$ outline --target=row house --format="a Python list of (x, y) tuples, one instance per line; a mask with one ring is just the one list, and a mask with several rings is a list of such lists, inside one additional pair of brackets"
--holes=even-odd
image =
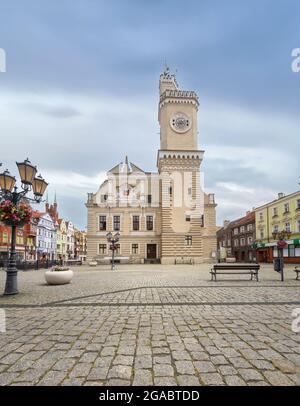
[(57, 226), (57, 257), (59, 260), (63, 260), (67, 259), (68, 255), (67, 254), (67, 228), (66, 223), (64, 219), (58, 219)]
[(70, 259), (74, 259), (75, 253), (75, 229), (73, 223), (70, 221), (66, 221), (67, 239), (67, 258)]
[(57, 249), (57, 230), (55, 222), (49, 213), (45, 213), (35, 212), (34, 216), (37, 220), (37, 231), (36, 242), (37, 260), (56, 260), (57, 258), (56, 247)]
[(75, 229), (73, 223), (70, 221), (60, 218), (58, 211), (58, 206), (57, 201), (55, 195), (54, 203), (50, 205), (47, 200), (45, 207), (46, 212), (52, 219), (55, 225), (56, 229), (56, 259), (63, 261), (69, 259), (73, 259), (75, 256)]
[(284, 232), (285, 234), (286, 246), (283, 251), (284, 259), (286, 263), (300, 263), (300, 191), (298, 191), (285, 196), (283, 193), (278, 193), (278, 198), (255, 209), (256, 223), (256, 233), (258, 246), (257, 250), (260, 263), (261, 262), (272, 262), (274, 258), (278, 258), (277, 240), (278, 242), (278, 234)]
[(35, 221), (35, 217), (33, 217), (30, 222), (23, 227), (24, 237), (25, 247), (24, 245), (25, 255), (25, 260), (28, 261), (35, 261), (37, 257), (37, 249), (36, 251), (37, 243), (37, 222)]
[(256, 261), (256, 252), (254, 247), (255, 237), (255, 212), (253, 211), (251, 212), (247, 212), (246, 216), (238, 220), (234, 226), (232, 232), (232, 248), (233, 254), (237, 262), (251, 262)]
[(84, 231), (82, 231), (75, 229), (74, 244), (74, 258), (82, 261), (82, 262), (86, 261), (87, 253), (87, 233)]
[[(7, 226), (2, 223), (0, 223), (0, 263), (6, 262), (8, 260), (11, 241), (11, 227)], [(25, 257), (24, 231), (22, 227), (17, 229), (16, 242), (16, 260), (18, 261), (22, 261), (26, 258)]]
[[(54, 260), (64, 260), (76, 257), (75, 250), (75, 229), (73, 223), (60, 218), (57, 209), (56, 197), (53, 205), (46, 202), (45, 207), (45, 212), (34, 211), (30, 222), (22, 227), (17, 229), (16, 245), (17, 261)], [(9, 254), (11, 241), (11, 228), (0, 223), (0, 262), (4, 262), (9, 258)], [(86, 236), (84, 233), (79, 239), (79, 245), (77, 251), (82, 258), (86, 257)]]
[(225, 220), (222, 228), (218, 230), (217, 235), (219, 254), (220, 260), (232, 257), (238, 262), (251, 262), (256, 261), (256, 255), (254, 247), (255, 237), (255, 211), (248, 211), (244, 217), (231, 221)]

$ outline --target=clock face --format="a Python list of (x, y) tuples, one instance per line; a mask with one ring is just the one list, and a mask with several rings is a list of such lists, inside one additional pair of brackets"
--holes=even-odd
[(191, 120), (188, 116), (183, 113), (177, 113), (171, 118), (170, 123), (171, 126), (174, 131), (181, 133), (183, 133), (187, 131), (191, 128)]

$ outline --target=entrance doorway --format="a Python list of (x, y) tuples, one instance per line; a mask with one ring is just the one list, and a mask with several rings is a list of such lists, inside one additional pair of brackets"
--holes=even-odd
[(155, 244), (147, 244), (147, 259), (156, 259), (157, 255), (157, 245)]

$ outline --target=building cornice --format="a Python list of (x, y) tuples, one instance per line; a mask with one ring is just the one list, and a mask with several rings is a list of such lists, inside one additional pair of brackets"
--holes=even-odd
[(298, 195), (300, 199), (300, 191), (297, 191), (290, 194), (284, 196), (280, 198), (278, 198), (270, 202), (266, 203), (265, 204), (255, 208), (255, 212), (259, 211), (265, 208), (267, 208), (282, 202), (287, 201), (293, 198), (293, 197), (297, 197), (297, 195)]
[(197, 106), (198, 108), (199, 104), (199, 100), (197, 95), (196, 92), (192, 91), (176, 90), (171, 90), (167, 89), (161, 94), (160, 99), (160, 107), (161, 107), (166, 103), (191, 103)]
[(204, 150), (158, 150), (157, 157), (157, 166), (159, 165), (159, 161), (162, 160), (172, 159), (189, 160), (197, 160), (201, 161), (203, 160)]

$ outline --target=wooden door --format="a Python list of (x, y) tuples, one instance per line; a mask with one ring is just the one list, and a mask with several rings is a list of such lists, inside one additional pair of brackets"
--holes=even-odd
[(156, 244), (147, 244), (147, 259), (156, 259), (156, 256), (157, 248)]

